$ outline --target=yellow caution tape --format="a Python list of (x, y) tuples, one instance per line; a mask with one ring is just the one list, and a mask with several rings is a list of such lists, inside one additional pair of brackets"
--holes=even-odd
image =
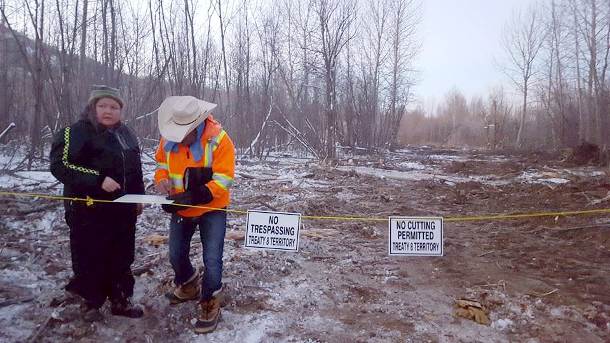
[[(82, 201), (86, 202), (87, 206), (91, 206), (94, 202), (109, 203), (117, 203), (116, 201), (110, 200), (94, 199), (88, 196), (85, 198), (71, 197), (55, 196), (40, 194), (21, 193), (0, 191), (0, 195), (8, 195), (24, 197), (29, 197), (47, 199), (60, 200)], [(207, 209), (238, 213), (247, 213), (247, 211), (233, 210), (218, 208), (202, 206), (193, 205), (177, 204), (171, 204), (174, 206), (191, 207)], [(158, 201), (151, 200), (147, 201), (143, 201), (140, 203), (165, 203), (162, 201)]]
[[(610, 213), (610, 209), (595, 209), (593, 210), (569, 211), (539, 213), (523, 214), (502, 215), (486, 216), (460, 217), (448, 217), (442, 218), (446, 222), (468, 221), (483, 220), (494, 220), (507, 219), (558, 216), (563, 216), (585, 214)], [(6, 192), (0, 191), (0, 195), (8, 195), (24, 197), (30, 197), (46, 199), (60, 200), (85, 201), (88, 207), (95, 202), (111, 203), (115, 201), (109, 200), (93, 199), (88, 196), (85, 198), (75, 198), (37, 194)], [(301, 218), (315, 219), (367, 221), (387, 221), (388, 218), (345, 217), (335, 216), (318, 216), (302, 215)], [(247, 214), (249, 211), (238, 210), (234, 210), (194, 205), (174, 204), (174, 206), (191, 207), (230, 212)], [(162, 201), (147, 201), (144, 203), (159, 203)]]
[(505, 215), (487, 216), (465, 217), (454, 217), (444, 218), (444, 221), (462, 221), (485, 220), (505, 219), (524, 218), (536, 217), (555, 216), (562, 216), (582, 214), (605, 213), (610, 213), (610, 209), (597, 209), (595, 210), (567, 211), (542, 213), (524, 214)]

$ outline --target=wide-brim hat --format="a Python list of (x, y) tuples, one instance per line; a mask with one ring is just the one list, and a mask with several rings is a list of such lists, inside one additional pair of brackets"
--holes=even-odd
[(161, 135), (167, 140), (174, 142), (180, 142), (192, 131), (208, 117), (210, 113), (217, 105), (196, 98), (192, 96), (170, 96), (163, 101), (158, 110), (158, 124)]

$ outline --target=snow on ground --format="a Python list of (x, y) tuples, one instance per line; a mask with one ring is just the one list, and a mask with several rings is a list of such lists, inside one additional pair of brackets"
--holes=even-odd
[[(596, 229), (609, 225), (603, 216), (553, 219), (446, 224), (445, 256), (438, 258), (408, 258), (387, 256), (387, 222), (304, 219), (299, 252), (265, 251), (243, 247), (244, 213), (231, 211), (228, 220), (228, 236), (224, 249), (226, 301), (217, 331), (207, 335), (192, 335), (195, 303), (168, 306), (162, 295), (171, 285), (172, 275), (167, 258), (167, 244), (155, 248), (144, 241), (151, 234), (166, 235), (169, 218), (156, 204), (147, 206), (138, 224), (135, 267), (143, 270), (137, 277), (134, 299), (145, 307), (146, 317), (138, 320), (113, 317), (105, 307), (105, 322), (89, 325), (81, 321), (77, 304), (67, 301), (61, 289), (70, 275), (68, 234), (60, 201), (38, 198), (3, 196), (2, 229), (4, 245), (0, 247), (0, 342), (28, 341), (41, 328), (41, 341), (130, 342), (378, 342), (448, 342), (575, 341), (601, 342), (609, 340), (610, 302), (607, 297), (608, 269), (598, 261), (607, 260), (607, 243)], [(587, 208), (587, 199), (603, 198), (605, 184), (599, 168), (588, 166), (576, 167), (551, 160), (542, 162), (508, 155), (481, 154), (471, 150), (437, 150), (430, 148), (414, 148), (368, 156), (344, 154), (335, 167), (305, 159), (274, 156), (264, 161), (239, 159), (230, 210), (270, 210), (308, 215), (382, 218), (391, 215), (424, 215), (452, 217)], [(0, 186), (2, 191), (59, 195), (62, 191), (43, 164), (34, 164), (33, 172), (24, 171), (23, 155), (0, 155)], [(491, 325), (487, 326), (456, 316), (454, 300), (464, 297), (476, 299), (490, 309)], [(144, 157), (145, 182), (151, 187), (155, 163)], [(201, 258), (200, 245), (195, 237), (191, 255), (196, 264)]]
[(12, 174), (13, 175), (5, 174), (0, 174), (0, 184), (4, 188), (15, 188), (22, 192), (26, 193), (39, 188), (41, 184), (52, 185), (58, 181), (47, 171), (20, 171)]

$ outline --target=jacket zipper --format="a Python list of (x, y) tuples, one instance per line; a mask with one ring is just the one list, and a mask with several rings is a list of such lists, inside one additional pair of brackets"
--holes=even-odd
[(124, 150), (122, 149), (121, 148), (121, 152), (123, 163), (123, 179), (122, 194), (127, 194), (126, 191), (126, 175), (125, 171), (126, 167)]
[(119, 143), (122, 159), (123, 182), (121, 186), (121, 192), (123, 195), (127, 194), (126, 191), (126, 169), (125, 156), (124, 152), (127, 147), (127, 144), (123, 139), (119, 132), (112, 132)]

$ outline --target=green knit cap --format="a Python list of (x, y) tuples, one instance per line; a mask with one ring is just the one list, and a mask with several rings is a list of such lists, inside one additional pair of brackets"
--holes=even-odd
[(115, 100), (120, 104), (121, 108), (123, 107), (123, 101), (119, 93), (119, 90), (105, 85), (93, 85), (91, 91), (88, 103), (90, 103), (98, 99), (105, 98), (109, 98)]

